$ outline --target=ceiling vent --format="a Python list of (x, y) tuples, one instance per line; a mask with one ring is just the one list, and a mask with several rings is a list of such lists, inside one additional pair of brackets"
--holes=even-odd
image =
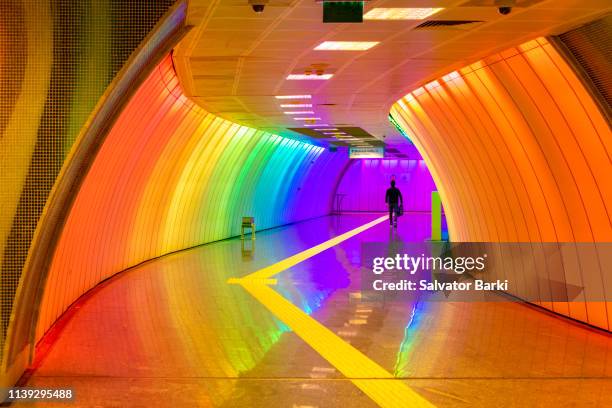
[(482, 23), (484, 21), (476, 20), (430, 20), (422, 23), (415, 27), (415, 29), (438, 29), (448, 27), (453, 27), (471, 25), (478, 23)]
[[(465, 3), (461, 4), (460, 8), (461, 7), (499, 7), (499, 0), (470, 0)], [(515, 5), (513, 6), (520, 7), (529, 7), (542, 2), (545, 0), (516, 0)]]
[(588, 87), (601, 97), (595, 99), (602, 102), (604, 112), (612, 117), (612, 79), (610, 75), (610, 62), (612, 58), (612, 48), (609, 41), (612, 34), (612, 14), (592, 22), (562, 34), (558, 37), (565, 46), (561, 49), (569, 54), (568, 59), (576, 66), (578, 70), (586, 80)]

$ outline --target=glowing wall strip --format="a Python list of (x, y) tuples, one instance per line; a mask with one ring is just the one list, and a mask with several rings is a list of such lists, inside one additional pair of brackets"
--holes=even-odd
[[(575, 73), (546, 39), (540, 38), (476, 63), (438, 79), (408, 94), (393, 106), (391, 112), (401, 125), (408, 129), (425, 160), (439, 189), (445, 208), (451, 239), (455, 241), (566, 242), (612, 241), (611, 213), (612, 209), (612, 166), (611, 162), (612, 138), (609, 126)], [(608, 302), (541, 303), (541, 305), (557, 312), (608, 330), (612, 327), (612, 303)]]
[(336, 177), (348, 159), (346, 154), (328, 152), (323, 148), (240, 126), (207, 113), (183, 96), (169, 56), (143, 84), (116, 123), (101, 149), (79, 193), (64, 230), (54, 257), (43, 299), (36, 337), (40, 338), (44, 333), (75, 299), (105, 278), (145, 260), (173, 251), (239, 234), (240, 216), (255, 216), (258, 230), (326, 214), (329, 210), (330, 196), (337, 182)]

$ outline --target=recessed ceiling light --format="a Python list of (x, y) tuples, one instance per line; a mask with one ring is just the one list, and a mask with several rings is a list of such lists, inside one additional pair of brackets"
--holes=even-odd
[(311, 108), (312, 106), (312, 104), (304, 104), (297, 103), (293, 104), (281, 104), (280, 107), (283, 108)]
[(444, 9), (445, 8), (374, 8), (363, 15), (363, 20), (422, 20)]
[(325, 135), (348, 135), (344, 132), (324, 132)]
[(286, 79), (289, 80), (327, 80), (333, 77), (333, 74), (312, 75), (300, 74), (289, 74)]
[(280, 96), (275, 96), (276, 99), (311, 99), (311, 95), (278, 95)]
[(304, 127), (315, 127), (324, 126), (328, 126), (328, 124), (322, 123), (319, 123), (315, 124), (303, 124)]
[(312, 121), (321, 120), (321, 118), (315, 117), (295, 117), (294, 120), (305, 121)]
[(333, 128), (321, 128), (319, 129), (315, 129), (313, 130), (321, 132), (326, 131), (335, 131), (339, 129)]
[(367, 50), (380, 43), (377, 41), (325, 41), (320, 44), (313, 49), (316, 50), (344, 51), (360, 51)]
[(289, 115), (302, 114), (314, 114), (314, 111), (286, 111), (282, 113)]

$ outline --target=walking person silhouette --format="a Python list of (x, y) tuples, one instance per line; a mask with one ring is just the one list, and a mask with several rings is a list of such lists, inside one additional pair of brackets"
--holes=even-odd
[(388, 205), (389, 209), (389, 217), (390, 225), (397, 228), (397, 218), (401, 213), (401, 207), (403, 207), (403, 200), (401, 192), (395, 185), (395, 180), (391, 180), (391, 187), (386, 190), (386, 194), (385, 201)]

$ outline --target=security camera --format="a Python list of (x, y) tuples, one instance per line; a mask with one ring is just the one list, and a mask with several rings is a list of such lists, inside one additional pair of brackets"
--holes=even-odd
[(251, 6), (254, 12), (257, 13), (262, 13), (264, 10), (266, 3), (268, 3), (268, 0), (249, 0), (248, 2)]
[(511, 13), (512, 9), (516, 4), (516, 0), (495, 0), (494, 4), (498, 6), (498, 12), (502, 15), (507, 15)]

